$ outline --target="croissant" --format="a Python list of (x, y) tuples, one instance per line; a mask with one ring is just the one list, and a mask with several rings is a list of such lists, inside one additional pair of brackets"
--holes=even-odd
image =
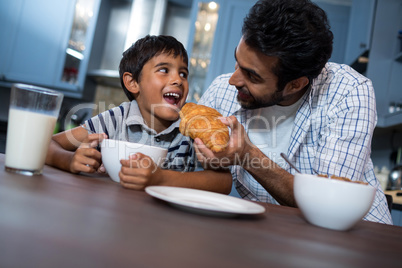
[(222, 116), (217, 110), (203, 105), (198, 105), (194, 103), (186, 103), (180, 111), (181, 122), (180, 123), (179, 129), (182, 134), (193, 139), (200, 138), (207, 147), (214, 152), (221, 152), (228, 146), (229, 136), (228, 127), (217, 118)]

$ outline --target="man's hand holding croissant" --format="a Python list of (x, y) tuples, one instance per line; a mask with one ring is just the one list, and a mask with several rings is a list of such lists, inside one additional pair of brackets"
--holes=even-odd
[[(246, 133), (244, 128), (236, 118), (235, 116), (223, 117), (219, 112), (212, 108), (192, 103), (188, 103), (183, 108), (180, 114), (181, 118), (180, 130), (183, 135), (189, 136), (194, 139), (198, 160), (202, 163), (207, 165), (211, 168), (220, 168), (232, 165), (238, 165), (242, 163), (247, 151), (251, 149), (252, 145)], [(229, 138), (229, 133), (228, 126), (231, 130), (231, 135)]]

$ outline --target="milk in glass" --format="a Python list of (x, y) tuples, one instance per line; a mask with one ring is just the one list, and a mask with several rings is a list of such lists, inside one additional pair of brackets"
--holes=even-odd
[(6, 148), (6, 158), (5, 165), (10, 168), (29, 170), (41, 170), (45, 162), (47, 152), (57, 119), (57, 117), (27, 110), (10, 107), (7, 133)]

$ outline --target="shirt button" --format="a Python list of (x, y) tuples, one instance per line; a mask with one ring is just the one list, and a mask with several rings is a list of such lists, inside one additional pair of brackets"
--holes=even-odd
[(155, 140), (156, 142), (160, 142), (160, 138), (158, 137), (156, 137)]

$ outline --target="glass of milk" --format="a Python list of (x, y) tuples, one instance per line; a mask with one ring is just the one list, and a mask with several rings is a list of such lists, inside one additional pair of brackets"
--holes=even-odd
[(37, 175), (42, 174), (48, 148), (53, 134), (63, 98), (63, 94), (54, 90), (23, 84), (13, 84), (11, 91), (6, 143), (5, 160), (5, 171), (28, 175)]

